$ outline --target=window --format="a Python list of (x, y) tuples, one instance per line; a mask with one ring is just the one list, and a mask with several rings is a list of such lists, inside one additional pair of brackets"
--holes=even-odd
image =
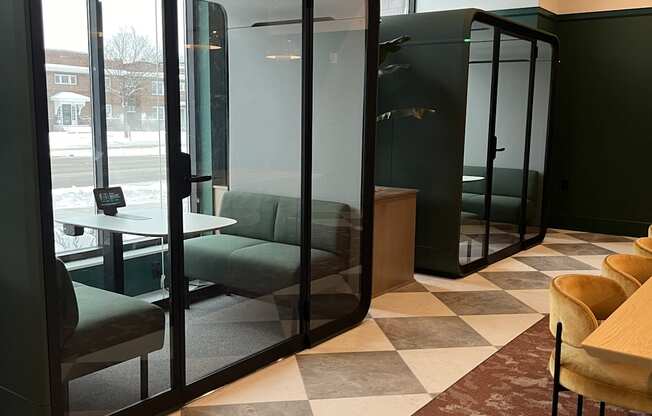
[(136, 105), (130, 104), (128, 104), (127, 107), (127, 112), (130, 113), (136, 113)]
[(182, 81), (180, 83), (180, 92), (185, 92), (186, 88), (185, 83), (186, 82)]
[(107, 95), (111, 93), (110, 92), (112, 87), (112, 81), (110, 77), (106, 76), (105, 77), (105, 88), (107, 92)]
[(152, 118), (158, 120), (165, 120), (165, 107), (163, 106), (153, 106), (152, 109)]
[(54, 80), (56, 85), (77, 85), (77, 76), (75, 75), (63, 74), (55, 74), (54, 76)]
[(152, 81), (152, 95), (155, 96), (163, 96), (164, 94), (164, 81), (160, 80), (155, 80), (157, 81)]
[(105, 106), (106, 118), (109, 119), (113, 118), (113, 112), (112, 105), (110, 104), (106, 104)]

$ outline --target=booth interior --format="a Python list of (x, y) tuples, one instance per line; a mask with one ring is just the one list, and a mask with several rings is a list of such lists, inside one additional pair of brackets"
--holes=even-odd
[(557, 39), (552, 35), (508, 21), (475, 9), (459, 10), (383, 17), (380, 31), (379, 110), (376, 155), (376, 183), (380, 185), (418, 189), (415, 268), (440, 275), (462, 276), (507, 256), (541, 239), (545, 233), (545, 189), (547, 144), (550, 128), (550, 107)]
[[(181, 99), (176, 108), (166, 108), (166, 96), (172, 81), (163, 76), (171, 63), (165, 59), (162, 2), (121, 0), (43, 0), (52, 179), (57, 267), (57, 294), (60, 307), (60, 358), (65, 403), (71, 414), (109, 414), (172, 389), (177, 368), (182, 368), (186, 386), (221, 373), (223, 381), (271, 362), (272, 351), (291, 351), (313, 333), (332, 334), (364, 318), (370, 295), (369, 274), (362, 255), (370, 230), (363, 217), (364, 198), (373, 198), (373, 182), (364, 179), (367, 5), (365, 1), (315, 0), (313, 43), (306, 46), (302, 1), (228, 0), (179, 0), (179, 88)], [(183, 200), (183, 276), (175, 276), (169, 262), (174, 236), (170, 232), (168, 181), (171, 153), (184, 152), (193, 173), (191, 195)], [(181, 124), (181, 150), (170, 145), (169, 115), (178, 110)], [(171, 317), (174, 303), (183, 300), (183, 333), (174, 333)], [(306, 115), (305, 86), (312, 85), (312, 114)], [(307, 77), (304, 54), (312, 52), (313, 69)], [(180, 336), (185, 356), (172, 347)], [(183, 281), (184, 292), (175, 293), (175, 281)]]

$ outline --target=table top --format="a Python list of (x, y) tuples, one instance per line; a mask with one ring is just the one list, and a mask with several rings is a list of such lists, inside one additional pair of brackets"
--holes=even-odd
[[(120, 210), (117, 216), (109, 216), (102, 214), (74, 214), (57, 216), (54, 222), (117, 233), (153, 237), (164, 237), (168, 235), (168, 222), (167, 211), (157, 208), (142, 208), (140, 209), (126, 209)], [(184, 234), (198, 233), (218, 230), (238, 223), (234, 219), (194, 213), (183, 213)]]
[(396, 199), (410, 197), (416, 197), (418, 191), (417, 189), (401, 188), (377, 186), (375, 188), (375, 200)]
[(468, 182), (472, 182), (481, 181), (485, 179), (485, 177), (480, 176), (476, 176), (464, 175), (462, 179), (464, 183)]
[(583, 346), (589, 354), (602, 359), (652, 368), (652, 319), (648, 319), (652, 314), (652, 279), (650, 279), (644, 284), (589, 336), (583, 341)]

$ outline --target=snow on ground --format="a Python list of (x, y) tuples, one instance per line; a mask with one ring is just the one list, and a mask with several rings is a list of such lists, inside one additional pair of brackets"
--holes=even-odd
[[(124, 131), (107, 131), (107, 144), (110, 156), (137, 156), (164, 155), (166, 136), (165, 131), (131, 131), (131, 137), (125, 138)], [(71, 156), (80, 157), (88, 157), (92, 156), (92, 132), (90, 127), (77, 127), (64, 131), (50, 132), (49, 136), (51, 157), (67, 157)]]

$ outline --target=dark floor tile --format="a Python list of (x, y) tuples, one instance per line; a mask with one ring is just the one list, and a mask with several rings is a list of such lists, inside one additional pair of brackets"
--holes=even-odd
[(517, 260), (540, 271), (574, 270), (591, 270), (596, 269), (590, 265), (569, 257), (563, 256), (535, 256), (531, 257), (518, 257)]
[(412, 394), (425, 393), (425, 389), (416, 378), (397, 352), (370, 352), (298, 355), (297, 360), (309, 399), (323, 399), (353, 397), (385, 395)]
[(181, 416), (311, 416), (312, 413), (309, 401), (274, 402), (227, 405), (189, 407), (182, 409)]
[(432, 293), (454, 312), (459, 315), (479, 315), (502, 314), (536, 313), (535, 311), (520, 301), (504, 291), (478, 291), (474, 292), (446, 292)]
[(479, 274), (499, 287), (505, 290), (541, 289), (548, 289), (551, 279), (550, 277), (540, 272), (534, 272), (526, 271), (524, 272), (480, 272)]
[(417, 282), (413, 282), (406, 285), (396, 289), (391, 292), (408, 292), (406, 293), (415, 292), (427, 292), (428, 290), (422, 285)]
[(562, 244), (542, 244), (546, 247), (556, 251), (567, 256), (582, 255), (607, 255), (615, 253), (610, 250), (589, 243), (569, 244), (564, 243)]
[(602, 243), (607, 242), (627, 242), (632, 241), (622, 236), (599, 234), (593, 233), (570, 233), (566, 234), (583, 241), (592, 242), (598, 242)]
[(398, 318), (380, 318), (375, 320), (393, 345), (397, 350), (457, 347), (485, 346), (490, 344), (464, 321), (458, 317), (420, 317)]

